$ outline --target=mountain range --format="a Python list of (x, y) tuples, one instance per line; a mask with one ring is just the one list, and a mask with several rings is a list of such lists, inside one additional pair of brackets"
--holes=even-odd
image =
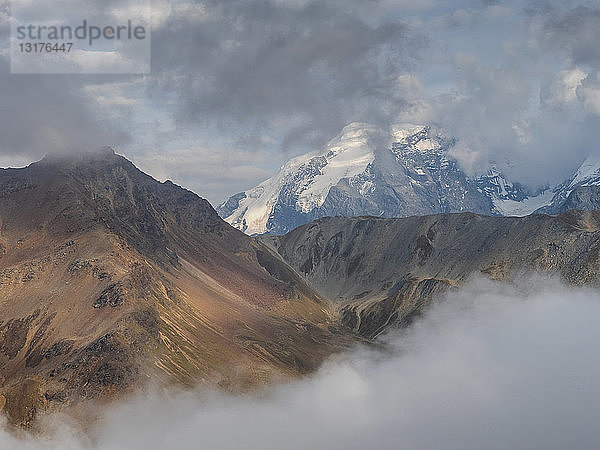
[[(477, 274), (505, 282), (531, 272), (555, 273), (569, 283), (595, 285), (600, 282), (600, 212), (569, 211), (555, 216), (540, 214), (521, 218), (484, 216), (471, 213), (441, 214), (392, 219), (372, 217), (321, 218), (281, 236), (250, 237), (223, 221), (207, 201), (169, 181), (161, 183), (138, 170), (132, 163), (108, 148), (97, 152), (48, 157), (25, 168), (0, 170), (0, 410), (13, 425), (32, 427), (39, 412), (63, 411), (82, 421), (94, 420), (98, 406), (150, 388), (191, 387), (199, 384), (238, 393), (263, 385), (312, 373), (327, 357), (360, 343), (369, 344), (389, 327), (407, 325), (432, 301)], [(506, 195), (517, 195), (518, 187), (505, 187)], [(440, 170), (453, 171), (451, 164)]]
[[(283, 263), (277, 263), (262, 245), (222, 221), (207, 201), (169, 182), (158, 182), (109, 149), (67, 157), (48, 157), (23, 169), (0, 170), (0, 405), (12, 423), (29, 427), (37, 412), (79, 408), (90, 399), (100, 403), (144, 386), (194, 385), (200, 383), (235, 391), (312, 371), (324, 358), (350, 343), (324, 301)], [(260, 264), (270, 264), (284, 281), (269, 275)]]
[(234, 195), (217, 208), (218, 214), (233, 226), (249, 235), (270, 234), (283, 234), (320, 217), (335, 216), (349, 217), (363, 215), (389, 218), (450, 212), (471, 212), (493, 216), (524, 216), (536, 212), (555, 214), (571, 209), (591, 210), (600, 207), (600, 158), (588, 158), (570, 178), (559, 184), (533, 193), (520, 184), (511, 182), (499, 171), (492, 167), (485, 175), (473, 178), (466, 175), (450, 154), (456, 140), (444, 136), (442, 132), (430, 126), (405, 125), (397, 128), (389, 139), (382, 139), (377, 129), (367, 124), (355, 123), (349, 125), (321, 150), (297, 157), (285, 164), (276, 175), (250, 190)]
[(464, 213), (442, 214), (394, 219), (367, 217), (344, 218), (340, 217), (323, 218), (299, 227), (283, 236), (259, 236), (260, 240), (273, 249), (322, 296), (332, 301), (341, 323), (347, 328), (365, 337), (375, 338), (389, 327), (407, 325), (424, 310), (433, 299), (441, 297), (446, 290), (456, 288), (475, 275), (481, 275), (504, 283), (533, 273), (556, 274), (570, 284), (598, 286), (600, 282), (600, 211), (568, 211), (556, 216), (539, 214), (522, 217), (495, 217)]

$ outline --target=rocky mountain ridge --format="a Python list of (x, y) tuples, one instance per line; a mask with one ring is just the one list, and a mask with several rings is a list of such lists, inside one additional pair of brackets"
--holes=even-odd
[(444, 291), (458, 287), (474, 275), (509, 282), (513, 279), (535, 273), (559, 275), (567, 283), (600, 286), (600, 212), (568, 211), (557, 216), (535, 215), (524, 217), (493, 217), (466, 213), (444, 214), (394, 219), (367, 217), (345, 218), (337, 217), (323, 218), (298, 228), (283, 236), (260, 236), (260, 240), (271, 247), (321, 295), (334, 303), (343, 325), (365, 337), (374, 338), (391, 326), (406, 325), (434, 299), (440, 297)]

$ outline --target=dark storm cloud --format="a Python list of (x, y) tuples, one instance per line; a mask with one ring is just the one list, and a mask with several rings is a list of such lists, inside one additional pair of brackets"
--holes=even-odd
[[(549, 99), (548, 86), (559, 86), (563, 71), (573, 71), (581, 64), (593, 69), (598, 59), (598, 10), (588, 3), (573, 4), (482, 1), (465, 1), (429, 7), (426, 12), (408, 15), (405, 2), (330, 2), (258, 0), (203, 1), (175, 3), (153, 37), (153, 85), (156, 91), (176, 92), (179, 100), (178, 122), (217, 128), (217, 134), (273, 136), (281, 148), (316, 148), (352, 121), (370, 122), (385, 131), (395, 121), (435, 123), (459, 140), (454, 155), (469, 174), (475, 175), (488, 169), (490, 160), (516, 180), (535, 188), (561, 181), (594, 149), (589, 147), (589, 135), (598, 125), (595, 90), (588, 89), (576, 95), (577, 85)], [(416, 75), (417, 84), (423, 78), (422, 91), (415, 93), (412, 84), (401, 83), (402, 77)], [(436, 84), (445, 84), (444, 95), (434, 95)], [(414, 105), (426, 105), (425, 114)]]
[(407, 27), (397, 20), (367, 21), (366, 9), (377, 6), (377, 2), (280, 2), (264, 0), (232, 1), (199, 1), (192, 4), (197, 15), (189, 15), (188, 7), (179, 12), (175, 6), (172, 14), (153, 35), (153, 69), (158, 87), (178, 91), (182, 107), (181, 116), (195, 123), (247, 126), (275, 132), (283, 136), (283, 142), (301, 140), (317, 141), (331, 138), (348, 122), (367, 120), (375, 123), (390, 120), (404, 105), (404, 93), (397, 85), (397, 77), (414, 66), (414, 58), (423, 41), (411, 40)]
[[(248, 165), (258, 174), (276, 170), (286, 157), (274, 149), (313, 150), (338, 134), (345, 125), (356, 120), (381, 127), (383, 133), (395, 122), (433, 123), (457, 139), (456, 158), (470, 174), (487, 170), (492, 159), (516, 181), (536, 187), (561, 181), (589, 154), (600, 151), (592, 145), (600, 118), (600, 99), (597, 73), (600, 67), (600, 16), (598, 2), (460, 0), (453, 2), (405, 0), (245, 0), (153, 0), (155, 18), (152, 39), (152, 74), (146, 78), (115, 77), (8, 76), (6, 62), (0, 63), (1, 153), (42, 153), (51, 148), (78, 148), (127, 142), (138, 159), (150, 159), (176, 148), (182, 153), (199, 145), (248, 153), (271, 152), (272, 156)], [(127, 13), (122, 0), (110, 0), (110, 4), (96, 4), (94, 14)], [(210, 195), (217, 199), (232, 193), (231, 182), (214, 180)], [(187, 171), (182, 184), (202, 186), (200, 179)], [(0, 32), (7, 38), (6, 2)], [(120, 90), (94, 88), (120, 82)], [(235, 189), (247, 188), (260, 180), (254, 179), (246, 186), (235, 185)], [(183, 160), (180, 168), (190, 167)]]

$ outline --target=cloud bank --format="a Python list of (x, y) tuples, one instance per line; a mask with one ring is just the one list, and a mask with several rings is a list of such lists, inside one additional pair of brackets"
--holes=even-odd
[(389, 122), (404, 106), (404, 93), (396, 80), (414, 61), (424, 44), (399, 18), (374, 18), (370, 12), (382, 6), (378, 2), (342, 1), (315, 2), (249, 1), (240, 0), (222, 1), (201, 0), (193, 2), (174, 2), (169, 14), (154, 35), (153, 42), (154, 81), (157, 88), (175, 91), (179, 99), (179, 119), (220, 127), (221, 132), (236, 133), (245, 129), (252, 133), (273, 133), (279, 136), (281, 147), (303, 144), (316, 145), (334, 137), (342, 127), (353, 121)]
[[(142, 449), (182, 448), (233, 449), (237, 448), (290, 449), (320, 448), (329, 449), (398, 448), (431, 449), (447, 448), (530, 449), (599, 448), (600, 434), (596, 423), (600, 408), (600, 356), (597, 350), (600, 340), (597, 319), (600, 315), (600, 292), (563, 286), (555, 280), (535, 279), (512, 285), (476, 280), (460, 290), (449, 294), (410, 329), (386, 335), (387, 350), (360, 349), (330, 361), (315, 376), (287, 385), (279, 386), (250, 397), (225, 397), (211, 392), (187, 393), (141, 399), (107, 412), (102, 424), (84, 441), (73, 430), (63, 427), (52, 441), (29, 441), (29, 448), (55, 448)], [(28, 448), (23, 441), (16, 441), (3, 434), (0, 439), (3, 448)]]
[[(143, 162), (161, 178), (172, 178), (216, 202), (262, 181), (290, 157), (319, 147), (351, 122), (369, 122), (386, 133), (395, 122), (434, 124), (458, 140), (452, 154), (469, 174), (475, 175), (489, 169), (490, 160), (514, 180), (533, 189), (563, 181), (588, 155), (600, 153), (596, 138), (600, 123), (600, 5), (597, 0), (426, 1), (358, 0), (153, 0), (152, 69), (150, 76), (10, 76), (7, 47), (0, 47), (0, 162), (35, 158), (48, 151), (76, 151), (112, 144), (133, 160)], [(128, 0), (113, 0), (94, 10), (96, 15), (123, 16)], [(0, 35), (9, 40), (8, 1), (0, 2)], [(189, 167), (203, 168), (204, 155), (224, 170), (189, 171)], [(173, 154), (169, 168), (150, 163)], [(39, 2), (35, 6), (41, 17), (51, 12)]]

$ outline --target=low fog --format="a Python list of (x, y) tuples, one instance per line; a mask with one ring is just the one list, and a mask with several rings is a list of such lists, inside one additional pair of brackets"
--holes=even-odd
[(423, 449), (526, 448), (533, 449), (596, 448), (600, 447), (600, 430), (596, 424), (600, 413), (600, 353), (598, 349), (600, 342), (600, 291), (568, 287), (555, 280), (529, 279), (515, 284), (502, 284), (477, 279), (458, 291), (449, 293), (408, 330), (393, 332), (380, 339), (388, 344), (386, 350), (361, 348), (331, 360), (316, 375), (291, 384), (277, 386), (253, 396), (242, 398), (204, 392), (184, 393), (140, 399), (108, 411), (100, 425), (90, 436), (83, 437), (58, 416), (47, 418), (58, 429), (53, 437), (42, 440), (18, 440), (4, 432), (0, 436), (0, 448), (52, 448), (147, 449), (151, 448), (262, 449), (344, 449), (389, 448)]

